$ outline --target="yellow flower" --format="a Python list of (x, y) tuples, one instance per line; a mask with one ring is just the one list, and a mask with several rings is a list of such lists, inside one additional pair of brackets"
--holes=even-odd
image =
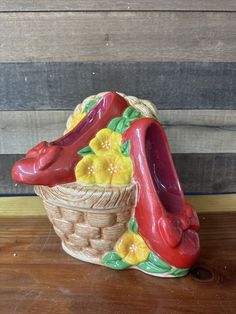
[(122, 139), (122, 137), (120, 133), (110, 130), (112, 129), (104, 128), (99, 131), (96, 135), (96, 137), (91, 140), (89, 144), (93, 151), (98, 155), (103, 155), (109, 153), (121, 153), (120, 151), (120, 147)]
[(80, 112), (81, 113), (76, 113), (72, 115), (69, 126), (67, 129), (67, 132), (71, 131), (81, 120), (85, 117), (86, 113)]
[(118, 155), (114, 154), (116, 155), (110, 155), (98, 156), (97, 160), (96, 161), (96, 173), (95, 175), (96, 179), (96, 183), (101, 184), (126, 184), (130, 183), (132, 177), (133, 171), (131, 159), (128, 157), (123, 157), (122, 155)]
[(96, 181), (95, 177), (96, 171), (96, 164), (95, 162), (97, 157), (95, 155), (91, 154), (90, 154), (86, 156), (79, 162), (78, 163), (75, 169), (75, 175), (77, 180), (87, 183), (95, 183)]
[(122, 155), (110, 155), (100, 156), (89, 154), (82, 159), (77, 165), (75, 169), (75, 175), (77, 180), (87, 183), (108, 184), (129, 184), (133, 173), (131, 158), (127, 157), (123, 157)]
[(132, 265), (136, 265), (146, 260), (148, 257), (150, 251), (141, 236), (130, 231), (127, 231), (118, 241), (115, 246), (115, 250), (118, 254), (118, 255), (122, 257), (124, 261)]

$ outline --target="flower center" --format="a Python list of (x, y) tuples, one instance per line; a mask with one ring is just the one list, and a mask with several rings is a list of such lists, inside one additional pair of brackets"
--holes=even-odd
[(111, 145), (111, 144), (108, 140), (104, 140), (101, 144), (102, 148), (105, 149), (110, 149)]
[(88, 166), (87, 171), (88, 171), (88, 175), (94, 175), (95, 173), (94, 167), (92, 166)]
[(133, 244), (130, 246), (130, 251), (133, 252), (135, 252), (137, 248), (137, 245)]
[(109, 172), (112, 174), (117, 173), (118, 169), (117, 165), (111, 164), (108, 169), (108, 173)]

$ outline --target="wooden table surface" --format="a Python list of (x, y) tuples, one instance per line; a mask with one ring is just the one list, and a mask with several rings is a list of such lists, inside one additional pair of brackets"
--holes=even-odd
[(187, 277), (174, 279), (163, 279), (149, 276), (136, 270), (115, 271), (99, 266), (81, 262), (65, 254), (61, 249), (60, 242), (46, 216), (38, 216), (0, 217), (0, 313), (8, 314), (19, 313), (64, 313), (164, 313), (236, 313), (236, 212), (222, 213), (203, 213), (199, 214), (201, 225), (201, 256), (198, 263)]

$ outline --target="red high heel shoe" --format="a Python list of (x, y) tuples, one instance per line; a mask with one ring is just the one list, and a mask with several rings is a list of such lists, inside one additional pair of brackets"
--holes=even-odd
[(139, 228), (139, 232), (142, 236), (151, 250), (152, 250), (164, 260), (173, 266), (180, 268), (187, 268), (193, 265), (199, 255), (200, 248), (198, 235), (199, 227), (199, 222), (196, 214), (192, 207), (185, 200), (172, 159), (167, 139), (164, 131), (160, 125), (156, 120), (149, 118), (145, 118), (134, 121), (131, 126), (123, 135), (123, 142), (130, 140), (131, 146), (131, 156), (133, 161), (134, 171), (134, 178), (138, 185), (138, 197), (135, 215)]
[(128, 105), (125, 99), (116, 93), (110, 92), (104, 96), (94, 108), (79, 122), (75, 128), (60, 138), (50, 143), (43, 141), (29, 151), (24, 158), (16, 162), (12, 169), (12, 177), (14, 181), (25, 184), (34, 185), (43, 185), (52, 186), (72, 182), (76, 180), (74, 172), (74, 169), (77, 163), (82, 157), (77, 154), (78, 151), (89, 144), (89, 142), (99, 130), (107, 126), (111, 119), (121, 115)]

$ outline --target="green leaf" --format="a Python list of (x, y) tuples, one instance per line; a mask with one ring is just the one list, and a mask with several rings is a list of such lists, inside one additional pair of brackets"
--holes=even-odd
[(120, 148), (122, 153), (127, 157), (130, 155), (130, 140), (126, 141), (126, 142), (122, 144)]
[(129, 230), (137, 234), (138, 232), (138, 225), (135, 217), (132, 217), (129, 222), (128, 225)]
[(131, 121), (135, 120), (136, 119), (141, 118), (142, 116), (141, 112), (138, 111), (138, 110), (131, 106), (130, 106), (124, 111), (123, 116), (123, 117), (127, 118)]
[(83, 110), (84, 113), (88, 113), (92, 108), (93, 107), (100, 101), (101, 97), (98, 97), (98, 98), (90, 100), (85, 106)]
[(129, 267), (130, 265), (122, 260), (122, 259), (117, 253), (113, 252), (108, 252), (110, 253), (106, 254), (102, 261), (103, 264), (108, 267), (112, 269), (119, 270), (121, 270)]
[(85, 156), (89, 154), (94, 154), (94, 153), (90, 146), (86, 146), (88, 147), (85, 147), (78, 151), (77, 154), (82, 155), (80, 156)]
[(126, 118), (122, 117), (119, 117), (112, 119), (108, 125), (107, 127), (113, 130), (114, 131), (121, 133), (123, 133), (128, 127), (129, 129), (130, 124), (130, 121)]
[(189, 270), (189, 268), (176, 268), (174, 266), (170, 272), (171, 275), (178, 277), (186, 276), (188, 274)]
[(157, 266), (153, 264), (149, 261), (144, 261), (146, 262), (141, 262), (141, 263), (137, 265), (137, 267), (149, 273), (162, 273), (169, 272), (165, 270), (165, 269), (157, 267)]
[(114, 131), (116, 131), (116, 129), (119, 123), (123, 118), (122, 117), (119, 117), (112, 119), (108, 125), (107, 128), (109, 128), (113, 130)]
[(122, 258), (115, 252), (113, 251), (108, 253), (103, 257), (103, 258), (102, 262), (105, 263), (118, 260)]
[(129, 118), (133, 111), (134, 110), (135, 110), (132, 106), (128, 106), (126, 110), (124, 111), (123, 116), (124, 117)]
[(148, 261), (149, 261), (154, 265), (159, 268), (165, 270), (165, 272), (168, 272), (171, 268), (171, 266), (165, 262), (152, 252), (149, 254)]
[(125, 118), (122, 118), (122, 121), (121, 119), (117, 126), (116, 131), (122, 134), (123, 133), (130, 127), (130, 123), (129, 119)]

